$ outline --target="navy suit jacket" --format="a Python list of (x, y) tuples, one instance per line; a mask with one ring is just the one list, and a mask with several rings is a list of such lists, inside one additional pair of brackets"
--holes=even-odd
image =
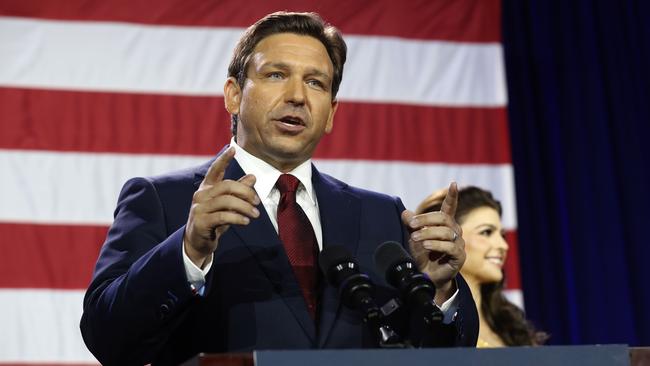
[[(125, 184), (119, 198), (114, 220), (101, 251), (92, 280), (85, 297), (81, 327), (83, 338), (91, 352), (105, 365), (177, 364), (200, 352), (239, 352), (259, 349), (359, 348), (372, 346), (370, 333), (364, 328), (360, 314), (341, 305), (335, 289), (323, 284), (320, 296), (320, 317), (316, 326), (310, 316), (282, 244), (262, 205), (257, 206), (262, 215), (245, 226), (232, 225), (220, 239), (202, 296), (193, 294), (187, 281), (182, 256), (182, 241), (193, 193), (197, 190), (211, 162), (198, 167), (153, 178), (135, 178)], [(408, 234), (399, 219), (404, 207), (398, 198), (355, 188), (313, 169), (312, 179), (319, 205), (324, 245), (343, 245), (356, 257), (362, 271), (369, 275), (377, 286), (377, 297), (380, 304), (397, 295), (374, 270), (373, 254), (377, 246), (389, 240), (405, 243)], [(449, 332), (442, 341), (444, 345), (475, 346), (478, 330), (476, 310), (467, 285), (458, 275), (460, 304), (458, 314)], [(226, 169), (225, 179), (238, 179), (245, 174), (234, 159)]]

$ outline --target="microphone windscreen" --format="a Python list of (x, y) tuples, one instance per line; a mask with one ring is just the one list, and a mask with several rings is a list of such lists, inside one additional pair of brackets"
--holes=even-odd
[(387, 241), (380, 245), (375, 251), (374, 256), (375, 266), (379, 273), (387, 278), (388, 276), (388, 271), (398, 264), (408, 262), (412, 262), (412, 258), (410, 256), (404, 249), (400, 243), (392, 241)]
[(339, 264), (343, 262), (355, 262), (350, 253), (347, 249), (342, 246), (335, 245), (333, 246), (325, 246), (321, 252), (319, 258), (319, 265), (321, 270), (327, 278), (329, 276), (329, 272), (332, 267)]

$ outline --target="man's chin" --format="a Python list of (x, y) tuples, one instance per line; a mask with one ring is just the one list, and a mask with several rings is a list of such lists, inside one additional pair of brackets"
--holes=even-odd
[(286, 166), (288, 165), (294, 168), (312, 157), (313, 149), (307, 149), (303, 146), (290, 146), (285, 145), (276, 147), (269, 152), (269, 156), (276, 162)]

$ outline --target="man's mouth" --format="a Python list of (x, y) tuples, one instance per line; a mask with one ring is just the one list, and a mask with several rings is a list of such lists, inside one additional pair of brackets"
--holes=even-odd
[(279, 121), (285, 124), (299, 126), (305, 126), (305, 124), (301, 117), (293, 116), (285, 116), (281, 118), (280, 117)]
[(298, 134), (305, 130), (307, 126), (304, 120), (300, 117), (292, 115), (286, 115), (274, 120), (276, 121), (276, 125), (280, 132), (292, 135)]

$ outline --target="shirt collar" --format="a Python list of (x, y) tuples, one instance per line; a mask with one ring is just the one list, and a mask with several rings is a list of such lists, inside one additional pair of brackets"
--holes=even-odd
[[(265, 161), (251, 154), (236, 143), (234, 137), (230, 140), (230, 145), (235, 147), (235, 158), (244, 172), (247, 174), (253, 174), (257, 178), (254, 187), (261, 199), (268, 197), (271, 193), (279, 177), (283, 173)], [(304, 162), (288, 173), (298, 178), (304, 187), (312, 203), (315, 203), (312, 180), (311, 158)]]

